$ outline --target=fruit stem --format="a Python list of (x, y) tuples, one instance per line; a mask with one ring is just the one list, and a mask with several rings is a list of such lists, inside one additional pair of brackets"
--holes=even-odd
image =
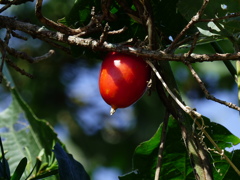
[(110, 114), (111, 115), (113, 115), (116, 111), (117, 110), (111, 107)]

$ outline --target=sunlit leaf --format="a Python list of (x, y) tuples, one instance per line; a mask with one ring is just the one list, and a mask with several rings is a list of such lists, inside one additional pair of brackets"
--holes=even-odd
[(11, 174), (15, 170), (22, 158), (26, 157), (30, 160), (26, 169), (24, 176), (26, 177), (32, 169), (34, 167), (35, 161), (39, 153), (43, 149), (45, 149), (44, 161), (48, 162), (50, 157), (52, 153), (52, 147), (54, 143), (59, 141), (56, 134), (51, 127), (46, 121), (38, 119), (27, 105), (22, 99), (19, 95), (16, 90), (12, 89), (12, 103), (7, 109), (0, 113), (0, 127), (1, 135), (3, 139), (3, 145), (6, 152), (6, 157), (10, 165)]
[[(195, 179), (189, 157), (187, 152), (181, 139), (181, 134), (178, 127), (177, 123), (174, 119), (170, 118), (167, 132), (166, 143), (163, 156), (163, 163), (161, 167), (161, 175), (160, 173), (162, 179)], [(162, 128), (162, 124), (158, 130), (150, 140), (142, 143), (136, 148), (133, 158), (133, 167), (134, 171), (130, 173), (120, 177), (121, 180), (136, 179), (152, 179), (154, 178), (157, 161), (157, 156), (160, 140)], [(211, 122), (206, 118), (204, 118), (204, 124), (207, 128), (206, 129), (219, 146), (220, 148), (231, 147), (235, 145), (240, 143), (240, 139), (232, 134), (224, 127), (219, 124)], [(228, 162), (218, 153), (214, 149), (213, 145), (205, 138), (206, 148), (210, 148), (209, 153), (209, 158), (213, 165), (212, 170), (213, 168), (214, 179), (223, 180), (230, 178), (226, 174), (233, 177), (237, 175), (235, 171), (233, 171)], [(224, 152), (231, 160), (235, 156), (240, 156), (239, 151), (234, 151), (232, 152)], [(238, 161), (236, 165), (240, 164)], [(234, 161), (236, 162), (236, 158)]]

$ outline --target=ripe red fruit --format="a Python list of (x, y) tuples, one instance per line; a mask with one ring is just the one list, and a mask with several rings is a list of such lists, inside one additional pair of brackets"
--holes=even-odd
[(142, 60), (142, 58), (130, 55), (120, 53), (116, 52), (110, 52), (105, 58), (102, 64), (100, 72), (99, 81), (99, 85), (100, 93), (105, 102), (111, 106), (110, 114), (113, 114), (117, 108), (124, 108), (129, 106), (136, 102), (143, 94), (146, 90), (147, 84), (150, 78), (150, 68), (146, 62)]

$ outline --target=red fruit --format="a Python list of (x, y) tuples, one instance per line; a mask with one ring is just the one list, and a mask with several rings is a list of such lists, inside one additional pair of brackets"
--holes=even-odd
[(111, 106), (110, 114), (113, 114), (117, 108), (124, 108), (129, 106), (136, 102), (143, 94), (146, 90), (147, 84), (150, 78), (150, 68), (145, 61), (142, 60), (142, 58), (130, 55), (120, 53), (116, 52), (110, 52), (105, 58), (103, 62), (101, 67), (99, 81), (99, 85), (100, 93), (105, 102)]

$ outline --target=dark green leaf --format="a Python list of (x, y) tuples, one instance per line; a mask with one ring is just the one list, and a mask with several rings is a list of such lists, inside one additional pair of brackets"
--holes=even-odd
[(75, 28), (79, 28), (77, 27), (83, 26), (88, 24), (91, 18), (91, 11), (92, 7), (95, 7), (97, 13), (98, 10), (99, 12), (100, 6), (100, 1), (94, 0), (90, 1), (82, 0), (76, 0), (72, 8), (69, 13), (65, 18), (66, 22), (66, 25)]
[[(239, 170), (240, 168), (240, 160), (239, 162), (240, 156), (240, 150), (236, 150), (231, 153), (231, 154), (229, 153), (230, 156), (228, 157), (231, 157), (233, 163)], [(238, 175), (237, 175), (233, 168), (229, 168), (229, 169), (226, 173), (224, 177), (225, 177), (224, 180), (233, 179), (237, 179), (235, 178), (240, 176)], [(220, 172), (221, 174), (221, 169)]]
[[(239, 138), (234, 135), (227, 129), (223, 126), (219, 124), (212, 122), (210, 122), (210, 120), (208, 118), (204, 117), (204, 123), (207, 128), (206, 127), (207, 132), (211, 135), (212, 139), (217, 143), (220, 148), (224, 149), (228, 147), (231, 147), (240, 143), (240, 138)], [(210, 144), (209, 145), (210, 147)]]
[(19, 163), (16, 169), (11, 178), (11, 180), (20, 180), (20, 179), (22, 176), (25, 170), (27, 163), (27, 159), (25, 156)]
[[(174, 119), (170, 118), (169, 121), (166, 140), (166, 143), (163, 156), (163, 165), (162, 163), (160, 178), (166, 180), (171, 179), (186, 179), (191, 180), (195, 179), (193, 173), (188, 154), (181, 139), (181, 134), (177, 123)], [(157, 162), (157, 158), (158, 148), (160, 141), (162, 128), (161, 124), (154, 136), (148, 141), (141, 143), (136, 149), (133, 158), (133, 167), (134, 171), (122, 176), (118, 178), (122, 180), (137, 179), (153, 179), (155, 174), (155, 170)], [(207, 128), (206, 129), (214, 140), (218, 144), (220, 148), (224, 149), (240, 143), (240, 139), (232, 134), (224, 127), (216, 123), (210, 122), (210, 120), (204, 117), (204, 123)], [(215, 152), (213, 146), (205, 137), (204, 140), (206, 147), (212, 149), (208, 151), (209, 153), (209, 158), (213, 165), (213, 169), (214, 179), (223, 180), (227, 179), (228, 176), (225, 174), (231, 174), (232, 178), (237, 175), (226, 161), (220, 154)], [(225, 154), (231, 159), (235, 157), (240, 156), (239, 151), (235, 151), (231, 153), (225, 151)], [(240, 165), (237, 159), (233, 159), (233, 162), (237, 162), (236, 165)]]
[[(192, 169), (190, 165), (188, 156), (182, 141), (181, 140), (181, 135), (176, 121), (172, 118), (170, 118), (169, 121), (166, 140), (166, 144), (161, 174), (161, 179), (183, 179), (187, 177), (189, 179), (193, 179)], [(133, 158), (133, 167), (134, 171), (119, 178), (122, 180), (126, 180), (131, 179), (135, 180), (140, 179), (148, 180), (149, 179), (154, 179), (155, 171), (157, 163), (158, 152), (161, 136), (162, 126), (161, 124), (157, 131), (152, 138), (148, 141), (141, 143), (136, 149)]]
[(90, 180), (89, 176), (86, 172), (84, 168), (81, 163), (77, 162), (73, 157), (72, 155), (66, 153), (62, 147), (57, 143), (54, 147), (54, 152), (58, 162), (59, 168), (59, 173), (61, 180)]
[(0, 163), (0, 177), (8, 180), (9, 178), (10, 180), (10, 171), (8, 162), (6, 158), (5, 159), (5, 155), (4, 148), (2, 143), (2, 139), (0, 136), (0, 145), (2, 157), (2, 159)]

